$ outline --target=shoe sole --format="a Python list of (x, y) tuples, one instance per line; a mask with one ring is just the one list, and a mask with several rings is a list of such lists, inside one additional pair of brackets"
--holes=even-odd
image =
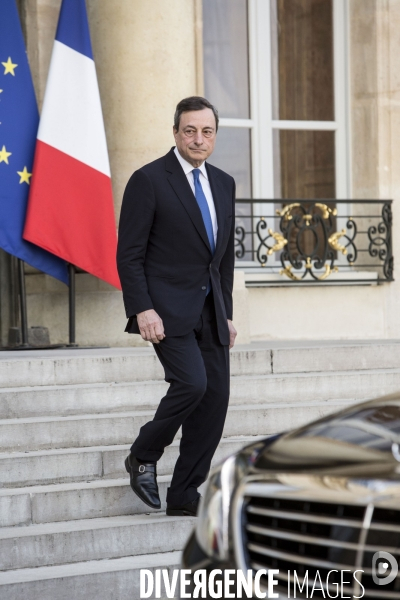
[[(152, 504), (151, 504), (139, 494), (131, 485), (131, 486), (130, 486), (132, 490), (141, 501), (151, 508), (157, 510), (161, 509), (161, 502), (159, 506), (156, 506)], [(125, 467), (131, 479), (131, 472), (129, 467), (128, 456), (125, 460)]]

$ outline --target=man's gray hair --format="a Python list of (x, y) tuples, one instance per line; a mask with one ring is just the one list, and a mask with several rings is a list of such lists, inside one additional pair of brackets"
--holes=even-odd
[(206, 108), (211, 109), (214, 115), (216, 123), (216, 131), (218, 131), (218, 122), (219, 124), (218, 110), (206, 99), (202, 97), (198, 96), (193, 96), (184, 99), (180, 101), (176, 107), (174, 118), (174, 127), (177, 132), (179, 129), (181, 115), (185, 112), (202, 110)]

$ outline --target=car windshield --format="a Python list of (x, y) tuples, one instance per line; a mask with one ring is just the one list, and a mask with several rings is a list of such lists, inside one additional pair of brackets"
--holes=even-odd
[(313, 437), (321, 437), (369, 448), (388, 452), (393, 451), (393, 445), (400, 446), (400, 406), (396, 404), (385, 404), (376, 406), (371, 406), (347, 412), (335, 418), (331, 418), (311, 426), (297, 433), (296, 438)]

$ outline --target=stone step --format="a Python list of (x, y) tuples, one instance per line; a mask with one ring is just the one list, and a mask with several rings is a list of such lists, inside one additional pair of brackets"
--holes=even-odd
[(93, 413), (118, 412), (133, 410), (145, 410), (156, 405), (166, 392), (169, 385), (163, 381), (153, 381), (120, 383), (84, 384), (4, 388), (0, 388), (0, 419), (46, 416), (64, 416)]
[[(109, 446), (11, 453), (0, 454), (0, 477), (1, 487), (21, 487), (92, 480), (106, 478), (106, 479), (119, 478), (126, 476), (124, 461), (130, 449), (130, 444), (125, 445)], [(223, 438), (215, 454), (213, 461), (215, 463), (237, 451), (242, 447), (257, 440), (258, 436), (237, 436), (239, 437)], [(171, 474), (178, 455), (179, 440), (175, 440), (165, 451), (157, 466), (158, 475)]]
[[(120, 479), (104, 480), (27, 487), (0, 490), (0, 527), (10, 527), (53, 522), (100, 518), (112, 516), (133, 515), (155, 512), (144, 504), (131, 490), (128, 478)], [(165, 499), (168, 484), (171, 476), (160, 476), (158, 479), (161, 499)], [(165, 501), (162, 506), (165, 511)]]
[[(0, 389), (0, 419), (65, 416), (127, 412), (134, 410), (146, 410), (156, 407), (168, 388), (168, 384), (162, 381), (93, 384), (84, 384), (11, 388)], [(231, 377), (231, 405), (238, 405), (249, 400), (253, 403), (263, 403), (267, 401), (282, 402), (324, 401), (337, 398), (362, 400), (400, 390), (400, 369), (379, 369), (375, 370), (343, 371), (237, 376)]]
[[(151, 511), (131, 491), (127, 475), (122, 479), (100, 479), (92, 481), (0, 489), (0, 527), (30, 524), (125, 515), (140, 514)], [(322, 416), (345, 405), (341, 403), (327, 403), (322, 405), (304, 407), (301, 416), (296, 416), (292, 408), (261, 409), (253, 406), (237, 409), (233, 408), (229, 414), (226, 430), (235, 429), (246, 431), (253, 427), (254, 435), (261, 435), (263, 428), (269, 429), (265, 423), (271, 423), (270, 434), (292, 428), (296, 419), (298, 426), (310, 420), (311, 415), (315, 418)], [(165, 498), (170, 476), (162, 475), (158, 477), (161, 499)]]
[[(0, 352), (0, 387), (14, 387), (64, 385), (88, 383), (98, 383), (125, 382), (155, 380), (162, 380), (164, 376), (162, 368), (152, 348), (147, 349), (139, 348), (109, 348), (94, 350), (63, 350), (41, 351), (39, 358), (37, 352)], [(243, 349), (239, 346), (231, 352), (231, 375), (262, 374), (271, 373), (271, 352), (269, 348), (257, 347)]]
[[(122, 479), (103, 479), (65, 484), (36, 486), (21, 488), (0, 489), (0, 526), (8, 526), (92, 518), (108, 516), (142, 514), (146, 509), (143, 504), (131, 491), (126, 476)], [(301, 415), (297, 414), (297, 406), (289, 405), (282, 408), (278, 405), (261, 408), (257, 405), (244, 407), (232, 407), (228, 414), (225, 433), (248, 431), (252, 429), (251, 434), (256, 436), (272, 434), (299, 426), (313, 418), (319, 418), (348, 404), (341, 402), (326, 402), (302, 407)], [(159, 476), (160, 496), (164, 499), (170, 476)], [(108, 425), (110, 432), (113, 427), (112, 423)]]
[(195, 518), (185, 517), (170, 517), (161, 512), (148, 515), (134, 515), (91, 519), (33, 525), (21, 527), (0, 528), (0, 571), (57, 565), (103, 559), (181, 550), (193, 529)]
[(311, 343), (296, 344), (290, 347), (290, 342), (284, 343), (283, 347), (276, 347), (271, 349), (272, 372), (277, 374), (282, 373), (295, 373), (306, 372), (363, 370), (400, 369), (400, 340), (382, 341), (365, 341), (333, 342), (327, 343), (315, 341)]
[[(163, 373), (152, 348), (107, 348), (103, 349), (78, 349), (43, 351), (38, 355), (38, 351), (0, 352), (0, 387), (21, 387), (32, 386), (143, 381), (163, 379)], [(280, 343), (268, 342), (243, 346), (238, 346), (231, 351), (231, 375), (296, 373), (305, 372), (339, 371), (400, 368), (400, 341), (383, 341), (340, 342), (328, 343), (322, 341), (309, 343), (290, 342)]]
[[(58, 484), (43, 486), (33, 486), (25, 488), (4, 489), (0, 490), (0, 527), (26, 526), (26, 525), (120, 516), (149, 514), (158, 512), (145, 505), (131, 490), (128, 477), (121, 479), (99, 480), (66, 484)], [(171, 476), (158, 476), (159, 491), (162, 504), (161, 511), (165, 511), (166, 506), (165, 499)]]
[[(45, 417), (21, 419), (0, 420), (0, 448), (2, 452), (117, 445), (122, 444), (131, 444), (142, 426), (154, 416), (154, 411), (132, 411), (124, 413), (93, 415), (83, 415), (57, 418), (53, 417)], [(324, 415), (350, 403), (349, 401), (335, 400), (324, 402), (309, 402), (305, 394), (305, 402), (301, 404), (297, 403), (272, 402), (261, 404), (243, 404), (236, 406), (230, 406), (224, 430), (224, 437), (247, 435), (267, 435), (292, 428)], [(177, 439), (181, 435), (178, 431)]]
[(140, 569), (179, 569), (181, 552), (177, 551), (149, 555), (130, 556), (117, 559), (99, 560), (83, 562), (73, 564), (6, 571), (0, 574), (0, 597), (9, 600), (56, 600), (140, 600)]

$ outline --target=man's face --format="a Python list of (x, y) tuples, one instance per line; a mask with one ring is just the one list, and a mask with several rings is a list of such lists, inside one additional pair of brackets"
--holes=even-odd
[(196, 168), (199, 166), (210, 156), (214, 149), (216, 138), (216, 124), (214, 114), (210, 108), (205, 108), (202, 110), (194, 111), (190, 111), (182, 113), (180, 120), (179, 130), (173, 129), (174, 136), (176, 145), (181, 156)]

